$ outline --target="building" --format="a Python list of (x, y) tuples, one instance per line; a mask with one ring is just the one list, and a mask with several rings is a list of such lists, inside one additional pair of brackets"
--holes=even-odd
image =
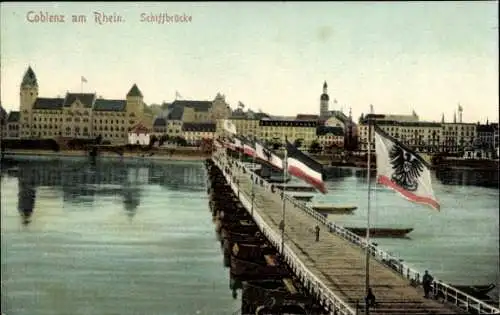
[(226, 103), (224, 95), (218, 93), (215, 98), (211, 101), (187, 100), (176, 100), (171, 103), (164, 103), (163, 105), (164, 111), (156, 118), (164, 118), (168, 121), (175, 120), (185, 122), (214, 122), (220, 119), (227, 119), (231, 114), (231, 107)]
[(344, 143), (345, 137), (344, 132), (344, 128), (337, 126), (318, 126), (316, 130), (317, 141), (320, 145), (322, 149), (333, 148), (344, 148)]
[(20, 88), (20, 101), (19, 132), (21, 138), (53, 138), (57, 137), (78, 138), (94, 138), (100, 135), (104, 141), (108, 141), (112, 143), (126, 143), (129, 129), (140, 122), (147, 126), (151, 125), (152, 117), (145, 112), (145, 105), (143, 101), (143, 95), (135, 83), (126, 95), (125, 99), (106, 99), (99, 97), (94, 93), (73, 93), (67, 92), (64, 98), (60, 97), (39, 97), (39, 89), (38, 80), (33, 70), (30, 66), (24, 75)]
[(2, 106), (0, 104), (0, 137), (4, 138), (5, 136), (6, 138), (7, 122), (8, 114)]
[(258, 138), (271, 143), (284, 143), (286, 137), (291, 142), (295, 142), (302, 145), (297, 147), (309, 147), (313, 141), (317, 139), (316, 130), (318, 125), (317, 121), (304, 120), (304, 121), (294, 120), (261, 119), (259, 122), (259, 127)]
[[(271, 117), (264, 113), (260, 112), (256, 113), (252, 111), (243, 112), (241, 109), (236, 109), (238, 110), (233, 111), (231, 116), (228, 118), (234, 125), (238, 133), (239, 134), (249, 138), (260, 137), (259, 127), (261, 119), (267, 119)], [(216, 128), (218, 133), (223, 132), (223, 120), (218, 120)]]
[(320, 97), (320, 109), (319, 116), (322, 118), (327, 118), (329, 115), (329, 103), (328, 86), (326, 80), (323, 85), (323, 92)]
[[(189, 143), (199, 142), (201, 138), (205, 137), (206, 133), (211, 133), (211, 127), (206, 126), (217, 126), (218, 122), (228, 118), (231, 114), (231, 109), (225, 100), (225, 96), (218, 93), (213, 101), (185, 100), (176, 100), (169, 104), (163, 104), (164, 111), (153, 121), (153, 133), (158, 136), (166, 135), (170, 137), (183, 137), (187, 136), (192, 140), (184, 139)], [(200, 136), (200, 132), (203, 133), (204, 136)]]
[(477, 124), (477, 144), (484, 149), (488, 148), (495, 148), (499, 145), (498, 132), (499, 134), (498, 127), (498, 123), (491, 123), (487, 122), (486, 124)]
[(441, 141), (439, 144), (439, 148), (440, 152), (449, 152), (451, 153), (462, 152), (466, 147), (474, 145), (475, 141), (477, 137), (477, 128), (476, 124), (472, 123), (466, 123), (458, 122), (448, 123), (444, 122), (446, 123), (442, 123), (442, 130), (441, 132), (442, 136)]
[(145, 145), (150, 145), (151, 130), (141, 123), (139, 123), (134, 126), (128, 131), (128, 144)]
[[(375, 121), (378, 126), (392, 136), (411, 148), (419, 152), (435, 153), (436, 152), (448, 152), (453, 153), (462, 152), (467, 146), (472, 145), (476, 136), (476, 129), (474, 124), (466, 123), (427, 122), (419, 121), (417, 116), (414, 112), (413, 115), (395, 115), (369, 114), (360, 118), (359, 129), (359, 144), (361, 150), (366, 151), (368, 146), (369, 121)], [(374, 134), (372, 129), (371, 134), (371, 150), (375, 150), (374, 138)], [(394, 120), (398, 118), (402, 120)]]
[(198, 146), (205, 140), (210, 140), (214, 139), (216, 132), (216, 123), (209, 122), (207, 123), (191, 123), (185, 122), (182, 127), (182, 136), (186, 141), (188, 145), (194, 146)]
[(11, 111), (7, 117), (5, 133), (5, 138), (10, 139), (15, 138), (19, 138), (20, 136), (20, 123), (19, 125), (20, 117), (20, 112), (18, 111)]

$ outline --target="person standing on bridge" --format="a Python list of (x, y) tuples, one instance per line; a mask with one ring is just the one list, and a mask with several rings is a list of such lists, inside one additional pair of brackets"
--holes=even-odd
[(425, 270), (425, 273), (422, 280), (423, 280), (422, 282), (424, 290), (424, 296), (425, 298), (429, 298), (429, 292), (431, 291), (432, 287), (433, 277), (429, 274), (427, 270)]
[(319, 241), (320, 229), (319, 225), (316, 225), (315, 229), (316, 237), (316, 242), (317, 242)]
[(366, 307), (375, 307), (376, 305), (376, 300), (375, 296), (372, 291), (372, 288), (368, 288), (368, 293), (365, 299)]

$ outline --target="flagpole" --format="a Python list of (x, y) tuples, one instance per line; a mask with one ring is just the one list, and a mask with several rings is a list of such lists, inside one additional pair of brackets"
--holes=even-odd
[(256, 140), (254, 137), (253, 142), (254, 150), (252, 158), (252, 177), (251, 196), (252, 200), (251, 205), (251, 214), (253, 218), (254, 203), (255, 195), (254, 186), (256, 178), (255, 177), (255, 164), (256, 146)]
[[(367, 208), (367, 220), (366, 237), (365, 235), (366, 243), (366, 248), (365, 273), (366, 277), (365, 282), (365, 286), (366, 296), (368, 296), (368, 292), (370, 287), (369, 264), (370, 256), (370, 221), (371, 199), (371, 146), (372, 128), (371, 117), (368, 120), (368, 144), (367, 177), (368, 185)], [(365, 306), (366, 314), (369, 314), (369, 306), (365, 298)]]
[(284, 247), (285, 225), (285, 214), (286, 206), (285, 193), (286, 189), (287, 167), (287, 154), (288, 156), (287, 148), (286, 137), (284, 134), (284, 130), (283, 128), (284, 144), (285, 151), (284, 158), (282, 163), (283, 169), (283, 175), (282, 196), (282, 220), (281, 229), (282, 227), (281, 234), (281, 254), (283, 258), (284, 251)]

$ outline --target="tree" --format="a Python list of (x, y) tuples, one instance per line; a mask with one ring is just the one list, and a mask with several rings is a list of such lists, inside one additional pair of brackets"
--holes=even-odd
[(271, 145), (273, 150), (278, 150), (282, 147), (282, 143), (276, 142), (272, 142)]
[(180, 146), (187, 146), (187, 140), (180, 136), (176, 136), (174, 141), (175, 141), (176, 144)]
[(293, 144), (296, 148), (300, 148), (302, 145), (303, 139), (295, 139)]
[(311, 144), (309, 149), (310, 153), (314, 153), (314, 154), (318, 153), (322, 151), (322, 147), (321, 146), (318, 142), (319, 141), (314, 140)]
[(153, 134), (150, 138), (149, 145), (149, 147), (153, 147), (153, 146), (158, 140), (158, 138), (154, 135)]
[(169, 138), (168, 135), (162, 135), (159, 140), (159, 146), (161, 146), (166, 142), (170, 139)]
[(96, 138), (95, 141), (96, 144), (98, 145), (102, 143), (102, 135), (99, 134)]

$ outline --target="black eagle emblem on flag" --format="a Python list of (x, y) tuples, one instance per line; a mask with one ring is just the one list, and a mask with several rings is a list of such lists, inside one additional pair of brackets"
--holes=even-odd
[(418, 188), (418, 179), (421, 173), (424, 169), (424, 165), (416, 156), (397, 145), (393, 145), (393, 146), (389, 153), (390, 161), (392, 168), (394, 172), (391, 177), (392, 181), (406, 190), (411, 191), (416, 191)]
[(272, 160), (272, 155), (271, 151), (265, 148), (263, 148), (263, 153), (267, 160), (270, 161)]

